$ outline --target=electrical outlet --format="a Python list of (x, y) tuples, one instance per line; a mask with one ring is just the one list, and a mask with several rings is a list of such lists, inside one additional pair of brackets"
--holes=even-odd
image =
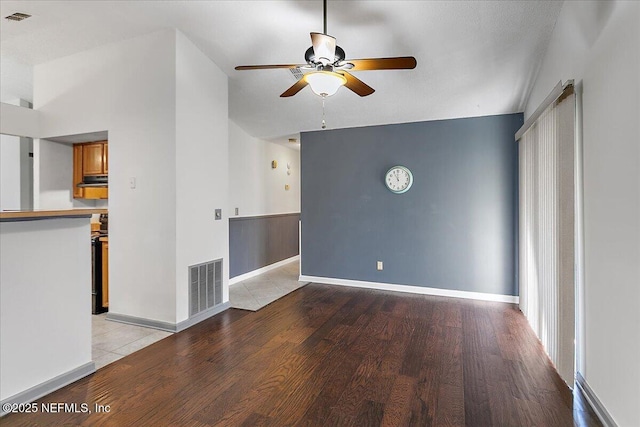
[(377, 261), (377, 269), (378, 271), (382, 271), (383, 269), (383, 261)]

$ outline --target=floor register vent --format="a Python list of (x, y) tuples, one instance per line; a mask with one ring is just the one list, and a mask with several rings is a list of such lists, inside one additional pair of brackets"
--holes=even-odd
[(223, 262), (221, 258), (213, 261), (191, 266), (189, 266), (190, 299), (189, 303), (190, 309), (190, 317), (212, 307), (222, 304), (222, 273)]

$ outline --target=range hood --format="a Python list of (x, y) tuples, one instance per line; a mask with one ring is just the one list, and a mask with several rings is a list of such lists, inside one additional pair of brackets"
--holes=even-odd
[(82, 182), (76, 185), (78, 187), (108, 187), (108, 175), (85, 175)]

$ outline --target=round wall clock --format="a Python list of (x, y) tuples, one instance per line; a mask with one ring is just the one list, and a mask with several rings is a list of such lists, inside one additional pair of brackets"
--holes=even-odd
[(413, 181), (413, 176), (410, 170), (403, 166), (394, 166), (386, 173), (385, 178), (385, 183), (388, 189), (392, 192), (398, 194), (404, 193), (410, 189), (412, 185)]

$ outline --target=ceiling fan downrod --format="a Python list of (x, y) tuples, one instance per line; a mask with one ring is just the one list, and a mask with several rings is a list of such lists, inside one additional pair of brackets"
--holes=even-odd
[(327, 0), (323, 0), (323, 31), (324, 35), (327, 35)]

